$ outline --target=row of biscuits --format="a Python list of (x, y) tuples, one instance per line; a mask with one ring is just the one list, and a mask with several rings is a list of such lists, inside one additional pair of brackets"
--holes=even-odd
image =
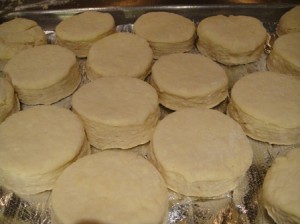
[[(197, 109), (198, 110), (189, 109), (181, 110), (172, 114), (167, 116), (165, 120), (156, 127), (158, 119), (158, 97), (156, 91), (149, 85), (141, 80), (121, 77), (119, 78), (111, 77), (109, 78), (94, 79), (91, 83), (86, 85), (75, 92), (72, 101), (73, 110), (82, 120), (85, 126), (88, 138), (91, 144), (101, 149), (110, 148), (129, 148), (139, 144), (143, 144), (151, 139), (151, 157), (165, 179), (167, 186), (171, 189), (183, 194), (205, 197), (210, 197), (217, 196), (235, 188), (239, 182), (239, 178), (243, 176), (250, 165), (252, 154), (249, 148), (249, 144), (245, 142), (245, 136), (241, 129), (226, 116), (219, 113), (212, 112), (211, 110)], [(195, 71), (196, 80), (189, 81), (197, 86), (194, 89), (203, 89), (207, 86), (216, 86), (215, 89), (223, 94), (215, 93), (220, 99), (210, 105), (203, 103), (208, 107), (212, 107), (225, 99), (228, 93), (225, 87), (227, 80), (225, 74), (218, 66), (218, 64), (202, 56), (193, 54), (172, 54), (167, 56), (160, 56), (152, 68), (157, 67), (159, 63), (163, 64), (163, 60), (167, 61), (167, 57), (170, 57), (172, 68), (178, 64), (178, 71), (187, 63), (187, 68), (197, 66), (202, 63), (206, 66), (211, 64), (211, 69), (216, 70), (216, 77), (212, 78), (206, 74), (207, 68), (203, 69), (205, 76), (198, 77)], [(275, 89), (283, 89), (279, 96), (284, 98), (280, 100), (284, 105), (287, 100), (290, 104), (283, 107), (280, 104), (279, 108), (286, 109), (287, 106), (289, 111), (292, 107), (292, 113), (286, 116), (291, 119), (289, 123), (294, 124), (294, 120), (298, 121), (299, 97), (298, 91), (299, 87), (299, 82), (295, 79), (289, 76), (278, 75), (280, 81), (275, 81)], [(50, 63), (54, 60), (54, 64), (64, 64), (65, 60), (60, 58), (55, 62), (52, 52), (46, 60), (41, 57), (42, 53), (38, 53), (35, 62), (40, 58), (40, 61), (46, 61), (47, 63), (43, 64), (42, 69), (47, 71), (51, 71), (53, 67), (48, 67)], [(253, 79), (258, 81), (253, 83), (247, 84), (240, 89), (245, 90), (249, 84), (250, 91), (259, 83), (269, 82), (273, 77), (277, 77), (277, 73), (267, 73), (267, 77), (272, 75), (271, 79), (263, 82), (256, 77), (266, 76), (261, 74), (253, 75)], [(45, 81), (51, 87), (60, 80), (63, 84), (71, 82), (67, 78), (55, 77), (49, 75)], [(10, 61), (4, 71), (9, 67), (13, 72), (16, 67), (29, 57), (32, 61), (32, 55), (27, 55), (24, 53), (23, 58), (16, 62), (13, 66), (9, 66), (12, 62)], [(68, 220), (65, 213), (59, 211), (54, 208), (56, 217), (63, 223), (67, 222), (62, 219)], [(293, 144), (299, 140), (299, 131), (296, 127), (292, 135), (292, 143), (288, 142), (287, 144)], [(66, 200), (60, 199), (64, 201), (57, 202), (57, 206), (67, 208), (71, 205), (65, 203), (71, 199)], [(207, 93), (196, 93), (198, 97), (212, 96), (210, 87)], [(138, 59), (142, 57), (138, 50), (137, 57), (127, 57), (136, 64)], [(185, 76), (181, 77), (180, 71), (176, 75), (179, 79), (179, 83), (186, 83)], [(49, 134), (44, 131), (37, 131), (47, 138), (46, 142), (49, 143), (49, 137), (53, 140), (53, 136), (46, 136)], [(35, 94), (37, 101), (40, 97), (47, 96), (49, 91)], [(121, 60), (111, 64), (110, 69), (112, 70), (124, 61)], [(106, 40), (111, 37), (133, 36), (129, 34), (114, 34), (109, 36)], [(269, 91), (262, 86), (262, 92), (253, 101), (259, 100), (264, 91)], [(32, 99), (31, 91), (26, 91), (23, 95)], [(273, 101), (271, 93), (271, 99), (267, 97), (261, 104), (268, 105), (265, 102)], [(29, 86), (33, 84), (26, 79), (19, 80)], [(88, 212), (86, 209), (79, 212), (77, 210), (76, 214), (84, 214)], [(123, 41), (119, 39), (114, 44), (124, 45)], [(234, 130), (228, 132), (227, 122)], [(181, 151), (185, 146), (188, 150), (193, 149), (191, 152)], [(188, 43), (185, 43), (181, 46), (176, 45), (176, 49), (180, 49)], [(208, 184), (207, 181), (216, 180), (213, 185)], [(125, 63), (123, 70), (132, 66)], [(60, 85), (59, 89), (70, 89), (65, 86)], [(38, 151), (31, 152), (31, 160), (33, 155), (38, 154)], [(48, 46), (39, 51), (46, 53)], [(16, 153), (22, 158), (26, 158), (26, 155)], [(244, 154), (244, 162), (240, 160), (242, 156), (238, 153)], [(68, 69), (72, 68), (77, 65), (71, 63)], [(155, 87), (160, 85), (161, 81), (156, 81)], [(283, 126), (284, 132), (291, 128)], [(200, 182), (194, 186), (190, 184), (196, 181)], [(108, 41), (103, 47), (113, 44)], [(171, 67), (166, 66), (161, 74)], [(93, 188), (86, 188), (88, 192), (92, 190), (95, 195)], [(92, 213), (89, 217), (78, 217), (87, 219), (92, 218)], [(27, 63), (23, 66), (22, 71), (26, 70)], [(63, 121), (58, 121), (56, 127), (63, 123)], [(25, 133), (27, 133), (31, 136), (29, 129), (26, 129)], [(65, 184), (60, 184), (62, 189), (66, 188)], [(140, 142), (135, 142), (137, 139), (141, 139), (146, 138)], [(204, 174), (199, 175), (199, 170), (203, 170)], [(75, 189), (69, 196), (72, 197), (76, 191)], [(220, 166), (215, 166), (211, 167), (211, 164), (220, 164)], [(104, 212), (110, 217), (113, 216), (108, 212)], [(54, 55), (63, 55), (62, 51)], [(175, 131), (177, 127), (184, 128), (177, 131)], [(11, 128), (3, 128), (3, 132), (10, 129)], [(186, 146), (194, 143), (195, 146), (188, 147)], [(60, 180), (59, 183), (68, 182), (65, 180)], [(27, 124), (26, 127), (32, 128), (31, 124)], [(230, 163), (231, 168), (225, 172)], [(110, 53), (109, 50), (101, 58)], [(160, 92), (168, 92), (167, 88)], [(110, 175), (115, 176), (117, 171), (114, 172)], [(198, 87), (197, 82), (204, 86)], [(8, 72), (8, 76), (12, 82), (11, 76)], [(282, 88), (282, 83), (288, 87)], [(253, 93), (251, 92), (246, 94), (246, 97)], [(32, 115), (34, 121), (37, 115)], [(97, 173), (88, 178), (94, 178)], [(114, 61), (110, 58), (107, 63)], [(194, 60), (196, 61), (194, 64), (189, 62)], [(58, 134), (57, 129), (52, 132)], [(162, 213), (165, 213), (165, 209), (161, 209)], [(88, 55), (88, 64), (91, 59)], [(62, 66), (53, 66), (58, 69)], [(271, 126), (271, 131), (271, 135), (274, 131)], [(163, 49), (168, 49), (169, 47), (164, 46)], [(60, 73), (67, 74), (65, 70)], [(45, 88), (41, 84), (42, 88), (38, 88), (38, 90)], [(170, 82), (167, 78), (166, 85)], [(10, 164), (11, 159), (6, 159)], [(82, 192), (82, 187), (77, 190)], [(156, 75), (159, 79), (162, 75)], [(39, 79), (35, 75), (34, 80)], [(108, 144), (108, 146), (104, 146), (100, 144)], [(3, 180), (9, 180), (8, 176)], [(42, 177), (35, 179), (31, 179), (36, 181)], [(148, 75), (149, 66), (146, 70)], [(35, 110), (33, 108), (28, 114)], [(226, 162), (222, 160), (227, 157)], [(272, 111), (278, 108), (271, 108)], [(127, 50), (127, 55), (131, 53)], [(126, 58), (126, 54), (121, 57)], [(171, 70), (171, 74), (176, 72)], [(235, 105), (235, 109), (240, 107)], [(9, 121), (3, 123), (7, 125)], [(31, 140), (28, 144), (33, 144)], [(241, 143), (244, 147), (239, 147)], [(70, 158), (74, 158), (74, 153)], [(217, 153), (219, 158), (215, 158)], [(222, 186), (221, 193), (219, 187)], [(241, 94), (236, 93), (237, 97)], [(237, 151), (233, 150), (236, 146)], [(90, 51), (92, 53), (93, 45)], [(199, 139), (200, 135), (204, 137)], [(48, 166), (53, 165), (50, 162)], [(84, 178), (84, 176), (75, 178)], [(158, 223), (156, 220), (152, 223)], [(293, 100), (289, 99), (294, 96)], [(240, 101), (244, 102), (245, 98)], [(156, 44), (156, 48), (160, 46)], [(43, 48), (35, 48), (34, 50)], [(117, 59), (116, 55), (113, 59)], [(249, 108), (253, 108), (252, 104)], [(153, 130), (155, 134), (152, 136)], [(292, 134), (288, 133), (288, 137)], [(198, 162), (201, 166), (197, 166)], [(180, 84), (179, 87), (174, 87), (180, 89)], [(12, 121), (12, 118), (7, 119)], [(118, 128), (123, 125), (123, 128)], [(79, 171), (76, 171), (76, 176)], [(69, 213), (68, 209), (65, 212)], [(73, 62), (75, 60), (69, 59)], [(179, 84), (178, 81), (174, 83)], [(53, 122), (55, 118), (50, 121)], [(163, 150), (168, 149), (167, 152)], [(181, 166), (177, 167), (179, 163)], [(223, 164), (226, 168), (224, 170)], [(104, 181), (100, 179), (99, 182)], [(100, 40), (96, 45), (101, 42)], [(1, 125), (0, 128), (5, 126)], [(190, 57), (187, 59), (184, 57)], [(3, 134), (3, 140), (5, 135)], [(219, 179), (220, 177), (225, 179)], [(17, 180), (15, 183), (19, 183)], [(102, 192), (106, 190), (106, 187)], [(61, 190), (65, 193), (65, 190)], [(129, 201), (124, 199), (123, 201)], [(98, 210), (94, 212), (100, 212)], [(163, 217), (163, 214), (159, 214)], [(177, 57), (180, 59), (175, 59)], [(200, 70), (202, 69), (200, 65)], [(64, 77), (65, 75), (60, 75)], [(134, 124), (130, 122), (135, 122)], [(159, 219), (164, 220), (164, 218)]]

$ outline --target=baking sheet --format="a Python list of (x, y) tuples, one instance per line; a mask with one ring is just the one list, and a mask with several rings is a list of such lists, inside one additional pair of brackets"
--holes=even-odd
[[(223, 197), (214, 199), (203, 199), (187, 197), (171, 192), (169, 196), (170, 201), (169, 218), (169, 224), (223, 223), (234, 223), (241, 224), (245, 223), (266, 224), (272, 224), (273, 222), (268, 216), (262, 205), (260, 190), (265, 174), (275, 157), (293, 148), (293, 146), (276, 146), (263, 143), (249, 139), (252, 145), (254, 152), (254, 156), (253, 163), (244, 179), (238, 188)], [(68, 9), (15, 11), (4, 13), (0, 19), (0, 23), (16, 17), (22, 17), (35, 20), (45, 31), (48, 37), (48, 42), (52, 44), (55, 43), (55, 26), (62, 20), (74, 14), (89, 10), (94, 10), (111, 13), (115, 19), (118, 32), (132, 32), (132, 24), (141, 14), (151, 11), (166, 11), (176, 13), (191, 19), (196, 23), (209, 16), (221, 14), (226, 15), (244, 15), (253, 16), (261, 20), (269, 32), (271, 38), (275, 38), (275, 31), (276, 25), (281, 15), (295, 5), (293, 4), (278, 4), (274, 5), (261, 4), (257, 5), (190, 5), (178, 6), (174, 5), (164, 6), (120, 7), (78, 8)], [(37, 224), (51, 224), (50, 192), (46, 192), (33, 197), (25, 197), (19, 196), (8, 190), (0, 186), (0, 224), (28, 223)], [(243, 66), (238, 66), (226, 68), (231, 75), (238, 79), (246, 73), (261, 70), (265, 70), (265, 56), (258, 62)], [(147, 156), (147, 145), (132, 150)], [(82, 75), (85, 77), (85, 60), (79, 60)], [(162, 108), (163, 114), (167, 114), (170, 112)], [(224, 112), (224, 103), (219, 109)]]

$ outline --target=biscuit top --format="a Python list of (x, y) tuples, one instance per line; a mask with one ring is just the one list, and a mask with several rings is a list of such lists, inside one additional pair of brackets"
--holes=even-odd
[(30, 89), (39, 89), (46, 88), (57, 83), (69, 75), (71, 68), (76, 65), (76, 58), (74, 53), (67, 49), (56, 45), (43, 45), (28, 49), (21, 52), (16, 55), (5, 65), (4, 69), (4, 73), (8, 75), (13, 85), (19, 88)]
[(277, 28), (277, 34), (279, 35), (283, 35), (289, 33), (295, 32), (299, 32), (300, 30), (300, 5), (296, 6), (287, 12), (280, 18)]
[(134, 32), (144, 38), (151, 42), (168, 43), (174, 43), (187, 41), (191, 39), (194, 35), (195, 31), (195, 26), (193, 22), (189, 19), (182, 16), (174, 13), (164, 12), (150, 12), (144, 14), (137, 19), (134, 24)]
[(273, 72), (254, 72), (256, 73), (249, 74), (236, 82), (232, 89), (231, 96), (231, 100), (244, 112), (253, 117), (269, 124), (276, 125), (287, 128), (295, 128), (300, 126), (300, 80), (292, 76), (290, 76)]
[(232, 53), (242, 52), (240, 53), (248, 52), (250, 53), (258, 47), (265, 43), (267, 36), (266, 30), (261, 22), (257, 19), (253, 17), (245, 16), (231, 16), (218, 15), (205, 18), (199, 24), (197, 28), (197, 33), (199, 37), (199, 42), (203, 38), (208, 39), (219, 47), (224, 48)]
[(272, 206), (280, 209), (289, 214), (291, 218), (294, 217), (296, 221), (295, 220), (295, 224), (299, 222), (300, 214), (300, 197), (299, 193), (300, 181), (300, 148), (295, 148), (287, 153), (285, 156), (280, 156), (276, 158), (271, 167), (268, 171), (266, 176), (264, 180), (263, 189), (263, 196), (266, 201)]
[(151, 142), (153, 152), (158, 163), (163, 166), (163, 170), (182, 176), (190, 182), (199, 181), (212, 181), (232, 179), (238, 178), (246, 172), (252, 161), (252, 150), (248, 140), (239, 124), (227, 116), (217, 111), (211, 109), (190, 108), (177, 111), (165, 117), (157, 126), (154, 132), (153, 138)]
[(108, 13), (104, 13), (93, 11), (88, 11), (73, 16), (66, 19), (61, 22), (56, 26), (55, 30), (58, 37), (64, 40), (73, 41), (89, 41), (92, 39), (96, 39), (109, 32), (114, 29), (115, 25), (114, 18)]
[(154, 88), (149, 84), (139, 79), (126, 77), (106, 77), (102, 78), (99, 78), (83, 86), (73, 95), (72, 102), (73, 110), (81, 116), (93, 121), (115, 126), (136, 125), (140, 125), (144, 123), (150, 114), (156, 113), (158, 108), (158, 97)]
[(13, 173), (13, 175), (19, 175), (24, 174), (28, 175), (45, 173), (52, 171), (61, 167), (76, 157), (80, 151), (84, 142), (85, 136), (83, 125), (79, 118), (73, 113), (66, 109), (54, 106), (37, 106), (26, 110), (18, 112), (8, 117), (0, 126), (0, 165), (2, 170)]
[(206, 96), (211, 93), (219, 90), (225, 87), (228, 83), (228, 79), (226, 74), (222, 67), (208, 58), (198, 54), (181, 53), (177, 54), (174, 54), (162, 56), (161, 58), (156, 61), (152, 68), (152, 76), (151, 76), (161, 92), (167, 92), (167, 93), (188, 98), (193, 97), (202, 96)]

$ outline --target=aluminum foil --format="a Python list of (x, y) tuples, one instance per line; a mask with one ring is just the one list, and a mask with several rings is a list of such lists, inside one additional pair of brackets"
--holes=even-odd
[[(169, 202), (168, 224), (260, 224), (275, 224), (264, 209), (261, 194), (261, 187), (263, 183), (264, 177), (273, 160), (279, 155), (293, 148), (293, 146), (280, 146), (272, 145), (249, 139), (254, 152), (253, 163), (240, 184), (235, 190), (219, 198), (207, 199), (188, 197), (169, 191)], [(51, 224), (51, 207), (50, 203), (51, 191), (32, 196), (20, 196), (0, 185), (0, 224)], [(259, 12), (264, 12), (268, 9), (258, 5), (258, 6), (246, 8), (242, 6), (237, 6), (187, 7), (146, 8), (106, 9), (93, 9), (108, 11), (117, 16), (116, 20), (120, 22), (116, 28), (117, 32), (132, 32), (134, 18), (146, 11), (159, 10), (178, 12), (190, 17), (197, 23), (201, 18), (215, 14), (238, 14), (257, 15), (262, 16)], [(7, 20), (16, 16), (22, 16), (34, 19), (44, 28), (47, 35), (49, 44), (55, 44), (55, 36), (54, 27), (63, 17), (67, 17), (74, 13), (82, 11), (82, 8), (74, 11), (56, 11), (49, 14), (42, 11), (33, 11), (17, 12), (2, 18), (2, 20)], [(239, 66), (224, 67), (230, 78), (230, 87), (237, 80), (246, 74), (252, 72), (266, 70), (266, 55), (257, 62)], [(275, 38), (275, 32), (276, 22), (280, 16), (285, 11), (292, 6), (281, 6), (274, 9), (273, 14), (268, 17), (260, 17), (269, 32), (271, 37)], [(77, 59), (82, 76), (82, 85), (90, 81), (86, 78), (85, 59)], [(147, 158), (148, 149), (148, 145), (142, 145), (131, 150)], [(57, 105), (70, 108), (70, 102), (71, 96), (57, 103)], [(226, 110), (227, 100), (215, 108), (225, 113)], [(171, 111), (165, 108), (161, 107), (162, 118), (173, 111)], [(266, 50), (266, 54), (271, 50), (269, 46)], [(26, 105), (22, 105), (22, 109), (26, 109)], [(198, 53), (195, 48), (192, 53)], [(96, 148), (92, 152), (97, 153)]]

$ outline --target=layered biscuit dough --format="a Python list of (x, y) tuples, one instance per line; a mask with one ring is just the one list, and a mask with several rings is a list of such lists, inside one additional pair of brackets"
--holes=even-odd
[(20, 106), (19, 101), (17, 97), (14, 92), (14, 88), (12, 86), (6, 79), (2, 78), (0, 78), (0, 123), (4, 121), (8, 116), (17, 111), (20, 110)]
[(110, 150), (87, 156), (77, 161), (65, 170), (56, 182), (52, 196), (52, 213), (55, 224), (81, 223), (108, 223), (155, 224), (166, 224), (168, 209), (168, 195), (166, 186), (164, 180), (152, 164), (142, 157), (130, 152), (118, 151)]
[(288, 145), (300, 143), (300, 80), (294, 77), (283, 74), (271, 72), (258, 72), (249, 74), (241, 79), (232, 87), (231, 98), (228, 108), (228, 114), (234, 119), (241, 124), (246, 134), (252, 138), (261, 141), (273, 144)]
[(6, 65), (4, 69), (4, 73), (10, 80), (21, 102), (28, 105), (45, 104), (52, 104), (72, 94), (78, 86), (80, 84), (81, 78), (75, 55), (69, 50), (57, 45), (44, 45), (25, 50), (14, 56)]
[(132, 33), (118, 32), (100, 40), (95, 43), (91, 48), (88, 55), (87, 62), (87, 75), (90, 80), (93, 80), (100, 77), (123, 76), (136, 78), (143, 79), (147, 76), (150, 71), (152, 64), (153, 57), (153, 53), (147, 41), (140, 37)]
[(195, 24), (189, 19), (183, 16), (174, 13), (164, 12), (149, 12), (142, 15), (135, 21), (133, 29), (136, 34), (144, 38), (148, 41), (150, 45), (153, 50), (155, 58), (159, 58), (161, 55), (173, 53), (180, 53), (189, 51), (193, 48), (195, 37)]
[(111, 14), (93, 11), (87, 11), (82, 13), (74, 15), (62, 21), (57, 25), (55, 29), (57, 41), (58, 44), (67, 48), (71, 50), (79, 57), (87, 57), (90, 48), (92, 44), (98, 40), (115, 32), (115, 23), (114, 19)]
[(285, 156), (281, 156), (276, 158), (271, 167), (267, 172), (263, 185), (263, 200), (264, 206), (267, 210), (268, 213), (276, 223), (296, 224), (300, 222), (300, 198), (299, 194), (300, 178), (300, 148), (295, 148), (287, 153)]
[(276, 31), (279, 36), (289, 33), (300, 32), (300, 7), (299, 5), (294, 7), (282, 15), (277, 26), (277, 27)]
[(226, 65), (236, 65), (245, 64), (257, 61), (264, 53), (264, 48), (267, 38), (267, 32), (261, 21), (253, 17), (245, 16), (237, 16), (229, 15), (231, 16), (219, 15), (208, 17), (199, 22), (197, 29), (198, 40), (197, 43), (197, 47), (200, 53)]
[(222, 196), (237, 187), (244, 176), (252, 162), (253, 153), (249, 142), (241, 127), (232, 119), (220, 112), (212, 109), (189, 108), (179, 110), (167, 116), (158, 124), (151, 141), (151, 158), (164, 177), (169, 189), (184, 195), (209, 198)]
[(151, 79), (151, 83), (157, 91), (159, 96), (159, 102), (166, 107), (173, 110), (176, 110), (188, 107), (202, 107), (211, 108), (219, 104), (226, 99), (228, 92), (228, 78), (223, 68), (219, 65), (208, 58), (198, 54), (184, 53), (178, 53), (162, 56), (156, 61), (152, 68)]
[(2, 70), (7, 61), (13, 57), (17, 53), (25, 49), (45, 44), (47, 43), (46, 36), (44, 32), (40, 26), (34, 21), (29, 19), (23, 18), (15, 18), (15, 19), (5, 22), (0, 25), (0, 70)]
[(72, 110), (79, 115), (84, 122), (88, 138), (91, 144), (98, 149), (104, 149), (117, 148), (126, 149), (131, 148), (149, 141), (160, 116), (157, 93), (149, 84), (139, 79), (126, 77), (105, 77), (93, 81), (81, 87), (72, 97)]
[(53, 106), (37, 106), (24, 111), (18, 112), (12, 115), (0, 124), (0, 184), (5, 187), (19, 194), (34, 194), (48, 190), (51, 190), (57, 178), (65, 168), (78, 158), (89, 152), (89, 145), (87, 142), (82, 122), (75, 114), (66, 109)]
[(291, 33), (283, 35), (276, 39), (273, 45), (272, 51), (267, 59), (267, 68), (271, 71), (282, 73), (286, 74), (293, 75), (300, 77), (300, 32), (296, 33)]

